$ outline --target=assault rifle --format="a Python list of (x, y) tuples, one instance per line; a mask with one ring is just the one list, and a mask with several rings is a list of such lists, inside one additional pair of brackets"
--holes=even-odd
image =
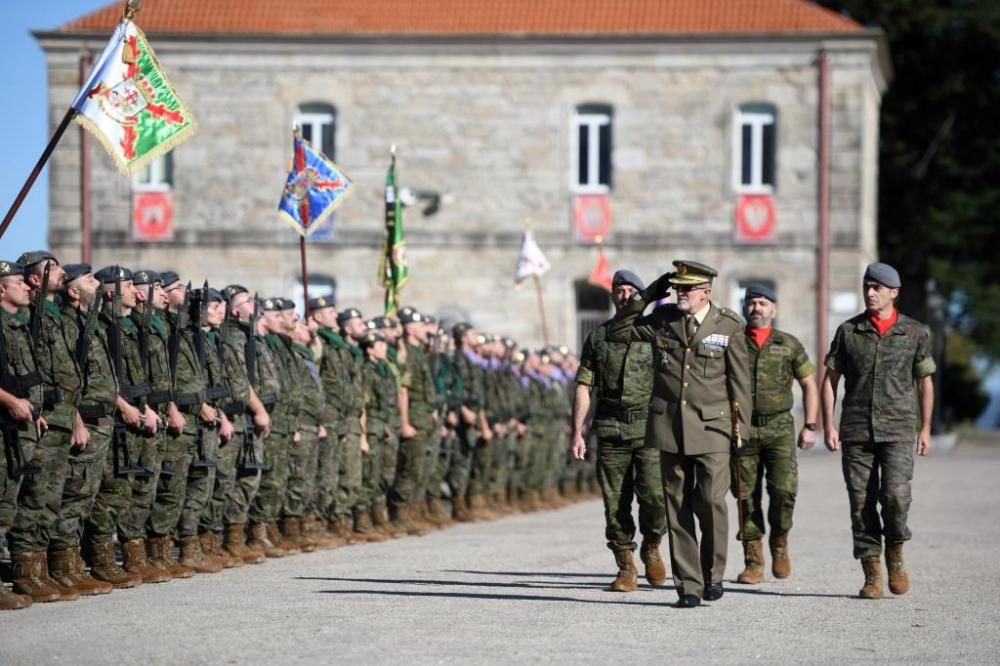
[[(244, 435), (238, 462), (238, 473), (244, 475), (251, 475), (265, 468), (256, 454), (256, 427), (251, 413), (247, 407), (244, 411)], [(256, 391), (256, 330), (259, 313), (259, 302), (255, 293), (254, 298), (254, 308), (251, 316), (247, 339), (244, 349), (246, 372), (249, 386)], [(257, 397), (263, 401), (263, 396)]]
[[(123, 369), (122, 353), (121, 312), (121, 268), (115, 266), (115, 283), (111, 317), (112, 323), (109, 335), (113, 356), (113, 365), (119, 388), (119, 396), (131, 404), (140, 395), (134, 390), (140, 387), (134, 387), (126, 383), (126, 374)], [(152, 475), (151, 471), (140, 465), (133, 463), (127, 440), (127, 427), (121, 416), (120, 410), (116, 410), (112, 432), (113, 463), (115, 476), (124, 477), (130, 476), (141, 477), (148, 477)]]
[[(205, 336), (203, 326), (207, 320), (208, 282), (205, 281), (198, 304), (197, 317), (192, 321), (193, 341), (198, 365), (204, 377), (208, 376), (206, 371)], [(191, 463), (191, 467), (197, 469), (208, 469), (217, 467), (216, 461), (207, 457), (204, 443), (205, 424), (199, 416), (196, 420), (197, 426), (196, 446), (198, 458)], [(205, 402), (211, 402), (208, 393), (210, 387), (206, 387)], [(216, 416), (216, 426), (220, 421)]]

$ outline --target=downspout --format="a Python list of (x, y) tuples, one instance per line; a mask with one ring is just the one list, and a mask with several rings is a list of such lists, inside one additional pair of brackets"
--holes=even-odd
[(819, 83), (818, 121), (819, 136), (818, 159), (819, 174), (817, 210), (818, 216), (817, 269), (817, 322), (817, 366), (822, 370), (826, 353), (826, 340), (828, 313), (829, 271), (829, 211), (830, 179), (829, 166), (830, 141), (829, 82), (829, 63), (828, 52), (820, 49), (817, 60)]

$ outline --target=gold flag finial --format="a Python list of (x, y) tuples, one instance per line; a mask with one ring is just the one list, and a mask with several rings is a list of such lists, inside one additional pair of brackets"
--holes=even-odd
[(126, 0), (123, 12), (123, 19), (130, 20), (141, 10), (142, 4), (142, 0)]

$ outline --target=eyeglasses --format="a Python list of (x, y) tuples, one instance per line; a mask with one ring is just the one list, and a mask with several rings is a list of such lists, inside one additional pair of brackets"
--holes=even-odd
[(688, 292), (702, 290), (706, 290), (710, 288), (708, 285), (677, 285), (675, 288), (677, 292)]

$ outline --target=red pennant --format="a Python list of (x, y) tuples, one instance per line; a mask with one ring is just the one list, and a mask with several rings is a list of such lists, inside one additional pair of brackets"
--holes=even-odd
[(609, 265), (602, 247), (596, 263), (587, 281), (593, 285), (598, 286), (610, 292), (612, 291), (612, 276)]

